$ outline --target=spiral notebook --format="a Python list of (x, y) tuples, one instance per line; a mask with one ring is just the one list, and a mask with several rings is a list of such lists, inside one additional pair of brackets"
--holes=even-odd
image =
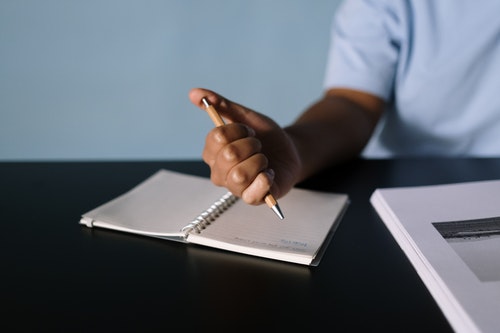
[(157, 172), (127, 192), (104, 204), (82, 215), (80, 223), (89, 227), (104, 228), (141, 235), (194, 244), (250, 255), (300, 264), (317, 266), (349, 202), (347, 194), (323, 192), (294, 188), (284, 197), (280, 199), (280, 206), (285, 216), (285, 220), (280, 220), (266, 205), (252, 206), (247, 204), (222, 188), (214, 186), (209, 179), (162, 169)]

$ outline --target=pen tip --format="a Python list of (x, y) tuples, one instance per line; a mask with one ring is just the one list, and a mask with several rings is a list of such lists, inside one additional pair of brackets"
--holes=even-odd
[(273, 194), (268, 193), (265, 197), (264, 200), (268, 206), (269, 207), (270, 207), (281, 220), (284, 219), (284, 216), (278, 204), (278, 203), (272, 195)]
[(272, 209), (281, 220), (285, 219), (284, 218), (284, 216), (282, 212), (281, 211), (281, 210), (277, 203), (276, 205), (272, 206)]

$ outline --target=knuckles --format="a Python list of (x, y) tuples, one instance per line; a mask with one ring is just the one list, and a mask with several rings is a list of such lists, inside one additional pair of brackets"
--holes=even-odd
[(247, 184), (251, 178), (250, 177), (250, 176), (246, 171), (239, 167), (234, 167), (231, 171), (228, 176), (228, 182), (232, 184), (234, 184), (239, 187), (243, 185), (243, 186)]
[(243, 124), (231, 123), (226, 125), (217, 127), (213, 129), (207, 134), (206, 141), (208, 143), (220, 146), (223, 146), (240, 139), (254, 136), (249, 132), (249, 128)]
[(255, 138), (251, 137), (247, 137), (230, 143), (222, 147), (220, 151), (221, 158), (224, 162), (229, 163), (237, 163), (251, 157), (251, 156), (260, 152), (262, 146), (260, 141)]
[(228, 144), (221, 149), (221, 155), (224, 161), (228, 163), (236, 162), (240, 160), (241, 158), (241, 154), (239, 149), (233, 144)]

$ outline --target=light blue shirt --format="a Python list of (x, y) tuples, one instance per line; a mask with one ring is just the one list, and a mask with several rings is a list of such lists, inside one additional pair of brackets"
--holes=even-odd
[(346, 0), (337, 11), (332, 27), (332, 36), (329, 59), (325, 79), (325, 88), (344, 87), (365, 91), (381, 97), (389, 103), (388, 109), (363, 153), (365, 157), (418, 156), (500, 156), (500, 0), (474, 0)]

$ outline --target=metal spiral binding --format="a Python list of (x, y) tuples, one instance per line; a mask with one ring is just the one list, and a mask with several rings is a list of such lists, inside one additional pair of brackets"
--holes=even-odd
[(181, 230), (185, 235), (185, 237), (192, 231), (199, 233), (218, 218), (220, 215), (239, 199), (230, 192), (227, 192), (218, 200), (213, 203), (209, 208), (204, 211), (194, 219)]

